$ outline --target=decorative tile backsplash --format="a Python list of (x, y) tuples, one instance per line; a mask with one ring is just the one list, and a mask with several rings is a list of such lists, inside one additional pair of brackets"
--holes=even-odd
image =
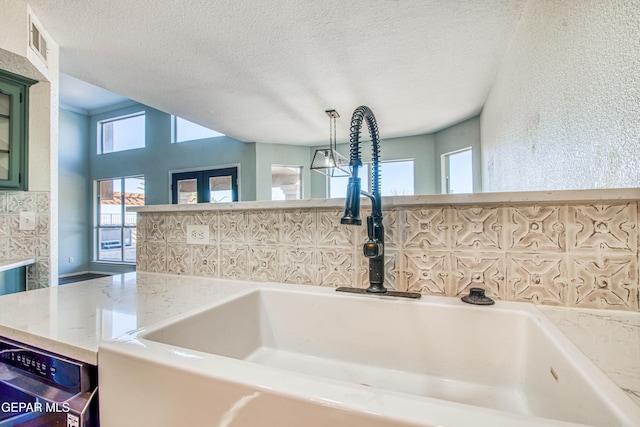
[[(460, 296), (476, 286), (484, 287), (493, 298), (562, 306), (639, 310), (638, 247), (638, 202), (588, 203), (557, 203), (551, 204), (483, 205), (394, 207), (384, 212), (386, 261), (385, 278), (387, 287), (433, 295)], [(299, 208), (294, 210), (273, 209), (237, 211), (217, 210), (154, 213), (139, 212), (137, 270), (142, 271), (320, 285), (367, 287), (369, 262), (362, 254), (362, 245), (366, 239), (366, 228), (340, 225), (341, 208)], [(206, 246), (186, 244), (186, 227), (190, 224), (209, 225), (211, 242)], [(368, 209), (363, 208), (363, 221)]]
[[(27, 268), (28, 278), (28, 289), (36, 289), (49, 286), (49, 263), (51, 251), (50, 244), (50, 231), (49, 192), (33, 192), (11, 191), (9, 192), (0, 192), (0, 259), (15, 259), (34, 258), (37, 262)], [(27, 231), (19, 229), (20, 219), (20, 212), (36, 212), (36, 229)]]

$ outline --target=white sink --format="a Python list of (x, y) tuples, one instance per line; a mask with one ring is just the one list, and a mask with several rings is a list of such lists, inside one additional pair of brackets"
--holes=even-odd
[(104, 425), (122, 425), (122, 414), (135, 425), (178, 425), (182, 419), (192, 425), (238, 426), (331, 425), (358, 426), (528, 426), (541, 425), (640, 426), (640, 408), (634, 403), (561, 334), (535, 307), (527, 304), (499, 302), (494, 306), (473, 307), (454, 299), (426, 297), (419, 301), (336, 293), (331, 289), (314, 287), (266, 285), (200, 311), (133, 334), (101, 348), (99, 361), (101, 406), (118, 408), (118, 416), (102, 413)]

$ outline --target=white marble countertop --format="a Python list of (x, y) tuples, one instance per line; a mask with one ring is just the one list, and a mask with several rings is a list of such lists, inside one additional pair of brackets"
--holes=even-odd
[(43, 349), (94, 365), (98, 363), (98, 347), (101, 341), (114, 338), (132, 330), (187, 312), (254, 285), (247, 282), (146, 273), (128, 273), (48, 288), (0, 296), (0, 336)]
[(31, 265), (35, 263), (35, 259), (31, 258), (27, 259), (4, 259), (0, 260), (0, 272), (6, 271), (17, 268), (26, 266)]
[[(201, 307), (256, 285), (252, 282), (147, 273), (129, 273), (44, 289), (0, 296), (0, 336), (93, 364), (98, 364), (98, 347), (101, 341), (112, 339), (125, 333)], [(640, 405), (640, 313), (603, 310), (574, 309), (538, 306), (541, 311), (615, 382)]]
[(579, 309), (543, 306), (537, 308), (543, 313), (584, 353), (619, 386), (640, 406), (640, 313), (610, 310)]

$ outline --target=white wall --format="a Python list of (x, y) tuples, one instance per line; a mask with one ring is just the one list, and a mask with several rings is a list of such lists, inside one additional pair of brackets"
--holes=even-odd
[(640, 5), (637, 0), (529, 0), (518, 28), (498, 72), (481, 115), (483, 191), (544, 190), (640, 186)]
[[(38, 80), (31, 88), (29, 94), (29, 140), (28, 144), (29, 164), (29, 192), (49, 192), (48, 241), (42, 246), (48, 248), (37, 256), (37, 268), (41, 271), (48, 271), (50, 283), (57, 283), (58, 268), (57, 251), (57, 184), (58, 98), (59, 63), (59, 47), (40, 23), (39, 27), (47, 40), (48, 54), (48, 64), (45, 64), (29, 46), (29, 18), (33, 19), (39, 24), (37, 18), (26, 3), (20, 0), (3, 1), (0, 19), (0, 69)], [(40, 287), (48, 283), (39, 282)]]

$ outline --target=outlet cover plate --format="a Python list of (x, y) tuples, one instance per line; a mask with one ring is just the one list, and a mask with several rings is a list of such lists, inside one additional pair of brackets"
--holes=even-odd
[(209, 244), (209, 226), (205, 225), (187, 225), (187, 244), (194, 244), (205, 245)]
[(36, 217), (35, 212), (20, 212), (19, 226), (19, 230), (24, 231), (28, 231), (35, 230), (36, 226)]

